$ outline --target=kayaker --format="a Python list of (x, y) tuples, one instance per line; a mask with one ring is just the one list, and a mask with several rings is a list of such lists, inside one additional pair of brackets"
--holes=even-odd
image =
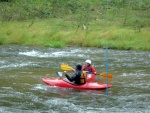
[(82, 85), (86, 83), (86, 73), (82, 71), (82, 66), (79, 62), (76, 66), (76, 68), (73, 76), (71, 77), (68, 75), (66, 71), (64, 71), (65, 75), (70, 82), (73, 82), (78, 85)]
[(97, 72), (95, 68), (91, 65), (91, 60), (86, 60), (85, 63), (86, 63), (85, 66), (82, 67), (82, 70), (87, 72), (87, 74), (91, 74), (92, 75), (91, 78), (93, 82), (96, 78)]
[(87, 60), (85, 61), (86, 65), (82, 67), (82, 70), (87, 71), (87, 73), (94, 74), (96, 75), (97, 73), (96, 69), (91, 65), (91, 60)]

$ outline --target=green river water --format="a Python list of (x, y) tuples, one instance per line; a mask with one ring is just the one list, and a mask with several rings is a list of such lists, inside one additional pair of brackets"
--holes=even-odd
[[(0, 46), (0, 113), (76, 113), (140, 113), (150, 113), (150, 51), (136, 51), (114, 50), (108, 50), (109, 62), (109, 73), (113, 74), (113, 79), (109, 83), (113, 85), (108, 91), (108, 97), (105, 90), (82, 90), (68, 89), (48, 86), (42, 82), (42, 78), (46, 77), (51, 78), (58, 78), (55, 72), (62, 71), (59, 66), (64, 63), (71, 65), (73, 67), (78, 63), (84, 64), (85, 59), (91, 59), (92, 63), (95, 67), (98, 73), (105, 72), (105, 49), (95, 48), (74, 48), (70, 47), (58, 49), (58, 48), (35, 47), (31, 46), (7, 45), (3, 46)], [(97, 76), (97, 81), (105, 83), (105, 79), (98, 75)], [(70, 71), (70, 75), (72, 74)]]

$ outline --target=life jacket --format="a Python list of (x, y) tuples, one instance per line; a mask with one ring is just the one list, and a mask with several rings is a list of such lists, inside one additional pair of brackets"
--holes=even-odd
[(87, 75), (85, 71), (82, 71), (81, 75), (80, 76), (80, 82), (81, 84), (85, 84), (86, 82), (86, 77)]

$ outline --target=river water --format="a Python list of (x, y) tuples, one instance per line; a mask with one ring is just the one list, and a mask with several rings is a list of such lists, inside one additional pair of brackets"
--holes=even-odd
[[(135, 51), (113, 50), (108, 50), (109, 62), (109, 73), (113, 74), (113, 79), (108, 81), (113, 85), (108, 91), (108, 95), (106, 95), (106, 91), (104, 90), (93, 91), (89, 90), (87, 91), (54, 87), (50, 87), (43, 83), (41, 79), (45, 77), (54, 78), (58, 78), (55, 72), (62, 71), (59, 66), (63, 63), (69, 64), (73, 67), (78, 63), (84, 64), (85, 59), (91, 59), (93, 64), (99, 73), (105, 72), (105, 49), (95, 48), (74, 48), (70, 47), (58, 49), (59, 48), (36, 47), (30, 46), (8, 45), (0, 46), (0, 113), (75, 113), (73, 112), (80, 113), (150, 113), (150, 51)], [(105, 82), (105, 79), (98, 75), (97, 76), (97, 81), (101, 82)], [(70, 76), (73, 73), (69, 72)]]

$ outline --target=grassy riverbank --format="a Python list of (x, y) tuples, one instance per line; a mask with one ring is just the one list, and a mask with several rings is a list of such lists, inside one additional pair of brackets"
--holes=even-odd
[(133, 29), (129, 27), (122, 27), (118, 25), (115, 25), (118, 23), (105, 22), (107, 21), (101, 20), (97, 20), (93, 22), (91, 22), (89, 26), (85, 29), (79, 27), (75, 27), (77, 26), (76, 24), (66, 20), (66, 21), (59, 19), (54, 19), (50, 20), (46, 19), (47, 20), (36, 20), (32, 25), (32, 21), (24, 21), (20, 22), (16, 21), (10, 22), (3, 22), (1, 23), (0, 32), (0, 44), (11, 44), (32, 45), (44, 46), (57, 47), (62, 47), (70, 45), (74, 46), (95, 47), (104, 47), (108, 44), (109, 48), (118, 49), (123, 49), (144, 50), (150, 50), (150, 35), (149, 28), (144, 28), (140, 31), (142, 32), (137, 32)]
[[(44, 0), (40, 0), (37, 2), (25, 0), (20, 0), (20, 1), (4, 3), (0, 3), (0, 13), (1, 11), (0, 20), (0, 44), (9, 44), (32, 45), (40, 46), (59, 47), (71, 46), (92, 47), (99, 47), (104, 48), (107, 44), (111, 49), (140, 50), (150, 50), (150, 29), (149, 8), (148, 1), (142, 2), (136, 2), (131, 0), (130, 2), (126, 1), (123, 3), (118, 0), (115, 1), (111, 0), (109, 2), (96, 0), (86, 0), (68, 1)], [(122, 4), (126, 4), (125, 6)]]

